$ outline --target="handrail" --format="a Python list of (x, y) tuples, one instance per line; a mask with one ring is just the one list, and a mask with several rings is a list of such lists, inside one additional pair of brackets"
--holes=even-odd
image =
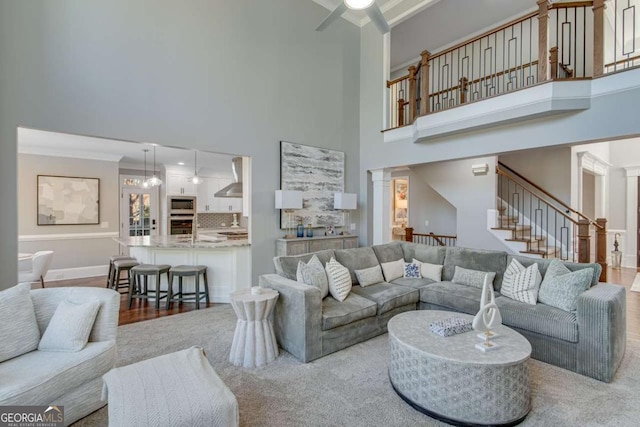
[(578, 1), (572, 2), (558, 3), (554, 3), (550, 5), (549, 9), (565, 9), (572, 8), (585, 7), (589, 7), (593, 6), (593, 2), (592, 0), (590, 1)]
[(502, 25), (496, 28), (487, 31), (469, 40), (466, 40), (455, 45), (449, 48), (435, 54), (430, 55), (430, 60), (448, 53), (479, 40), (484, 38), (492, 34), (500, 31), (518, 23), (539, 15), (537, 10), (521, 17), (517, 18)]
[(428, 233), (414, 233), (412, 227), (405, 227), (405, 240), (411, 242), (415, 242), (414, 237), (419, 237), (430, 238), (434, 241), (438, 243), (439, 246), (448, 246), (448, 244), (442, 240), (447, 240), (455, 246), (457, 239), (457, 235), (446, 235), (436, 234), (432, 232)]
[[(581, 217), (587, 220), (598, 228), (602, 228), (602, 226), (596, 221), (592, 219), (578, 211), (572, 208), (564, 202), (542, 188), (517, 172), (507, 166), (503, 162), (498, 162), (498, 167), (496, 168), (496, 172), (513, 180), (514, 180), (513, 176), (499, 168), (503, 168), (514, 174), (517, 177), (556, 202), (569, 211), (576, 214)], [(579, 222), (564, 213), (557, 211), (562, 215), (569, 220), (575, 224)]]
[(388, 79), (387, 82), (387, 88), (389, 88), (393, 85), (409, 78), (409, 77), (408, 73), (407, 75), (400, 77), (390, 81)]

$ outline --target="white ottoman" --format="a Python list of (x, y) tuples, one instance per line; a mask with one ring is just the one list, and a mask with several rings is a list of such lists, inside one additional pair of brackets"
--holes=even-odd
[(108, 409), (109, 425), (117, 427), (124, 426), (132, 427), (145, 426), (237, 426), (239, 421), (237, 401), (235, 397), (218, 376), (207, 360), (202, 349), (197, 346), (188, 349), (150, 359), (119, 368), (115, 368), (103, 376), (104, 383), (102, 400), (108, 400)]

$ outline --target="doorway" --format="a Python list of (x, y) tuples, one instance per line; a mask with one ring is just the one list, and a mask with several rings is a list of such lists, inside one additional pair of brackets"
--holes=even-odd
[(121, 180), (120, 223), (120, 237), (123, 238), (145, 236), (154, 236), (158, 235), (159, 224), (158, 219), (158, 205), (159, 187), (141, 188), (142, 177), (123, 176)]

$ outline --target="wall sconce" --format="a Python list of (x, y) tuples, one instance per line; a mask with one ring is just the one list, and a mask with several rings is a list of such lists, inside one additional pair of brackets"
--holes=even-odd
[(354, 210), (357, 209), (357, 194), (353, 193), (334, 193), (334, 209), (338, 209), (343, 211), (343, 218), (345, 222), (345, 227), (343, 227), (342, 235), (346, 235), (350, 233), (347, 231), (349, 227), (350, 215), (350, 210)]
[(295, 237), (293, 234), (293, 228), (292, 224), (293, 220), (293, 214), (294, 210), (302, 208), (302, 191), (275, 190), (275, 208), (282, 210), (287, 214), (287, 222), (286, 233), (284, 237), (286, 239)]
[(482, 175), (487, 175), (489, 168), (488, 164), (484, 163), (486, 164), (476, 164), (471, 166), (472, 171), (473, 175), (477, 176)]

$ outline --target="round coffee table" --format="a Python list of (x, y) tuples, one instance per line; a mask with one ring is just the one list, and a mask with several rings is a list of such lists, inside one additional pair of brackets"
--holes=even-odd
[(418, 410), (434, 418), (456, 425), (515, 425), (522, 421), (530, 411), (529, 364), (531, 345), (522, 335), (503, 325), (494, 330), (501, 335), (494, 340), (501, 347), (487, 353), (476, 349), (475, 344), (482, 341), (474, 331), (447, 337), (442, 337), (430, 331), (429, 326), (432, 322), (452, 317), (464, 318), (472, 320), (472, 316), (460, 313), (431, 310), (420, 310), (399, 314), (388, 321), (388, 331), (390, 352), (389, 377), (395, 391), (408, 403)]

